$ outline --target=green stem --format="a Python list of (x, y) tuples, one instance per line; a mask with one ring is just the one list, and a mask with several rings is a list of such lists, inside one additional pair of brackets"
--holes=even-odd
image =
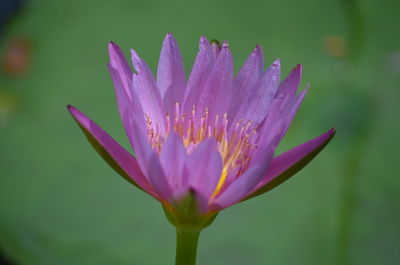
[(196, 257), (198, 241), (200, 233), (201, 230), (190, 231), (186, 231), (178, 230), (177, 228), (176, 233), (177, 237), (176, 254), (176, 265), (195, 265), (196, 263)]

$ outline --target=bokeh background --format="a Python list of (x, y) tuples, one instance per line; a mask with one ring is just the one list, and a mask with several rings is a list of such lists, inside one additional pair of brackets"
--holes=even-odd
[(277, 57), (281, 57), (284, 76), (297, 63), (304, 64), (303, 86), (310, 81), (311, 89), (288, 134), (279, 148), (280, 152), (322, 133), (334, 125), (338, 134), (328, 147), (307, 167), (283, 185), (265, 195), (225, 210), (201, 236), (199, 250), (199, 264), (217, 265), (268, 264), (280, 265), (295, 264), (351, 265), (356, 264), (397, 264), (400, 259), (400, 167), (399, 158), (400, 68), (399, 1), (347, 0), (262, 0), (189, 1), (81, 0), (0, 0), (0, 240), (1, 264), (30, 265), (94, 265), (173, 264), (175, 247), (174, 230), (167, 222), (158, 203), (123, 180), (95, 153), (66, 110), (66, 104), (73, 104), (84, 111), (124, 145), (129, 146), (119, 119), (110, 78), (106, 69), (108, 41), (114, 40), (127, 52), (133, 46), (155, 71), (162, 40), (167, 32), (172, 32), (179, 43), (188, 73), (196, 53), (200, 35), (230, 41), (237, 70), (257, 43), (263, 46), (267, 65)]

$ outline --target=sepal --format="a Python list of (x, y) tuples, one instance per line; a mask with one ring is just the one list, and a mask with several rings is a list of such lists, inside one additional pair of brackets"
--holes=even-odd
[(155, 195), (147, 181), (140, 170), (135, 158), (95, 123), (77, 109), (72, 106), (68, 105), (68, 109), (73, 117), (87, 138), (89, 142), (99, 155), (121, 176), (129, 182), (140, 189), (153, 196)]
[(210, 225), (218, 214), (218, 212), (207, 212), (207, 200), (203, 197), (195, 190), (192, 188), (190, 188), (185, 191), (175, 194), (173, 199), (169, 202), (163, 203), (163, 208), (167, 218), (170, 223), (178, 229), (184, 231), (194, 231), (201, 230), (206, 227)]
[(255, 197), (271, 190), (287, 180), (307, 165), (333, 138), (336, 132), (334, 127), (327, 132), (320, 136), (298, 146), (280, 155), (273, 160), (264, 178), (249, 195), (245, 197), (242, 201)]

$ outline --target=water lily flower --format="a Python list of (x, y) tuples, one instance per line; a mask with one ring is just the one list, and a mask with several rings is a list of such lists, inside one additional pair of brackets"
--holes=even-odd
[(114, 42), (109, 44), (109, 69), (115, 89), (121, 119), (135, 156), (126, 150), (94, 122), (76, 108), (68, 106), (70, 112), (96, 150), (122, 177), (160, 202), (169, 220), (178, 229), (177, 264), (195, 264), (196, 246), (199, 233), (203, 228), (209, 225), (220, 211), (232, 205), (264, 193), (279, 185), (300, 170), (318, 154), (334, 136), (334, 129), (277, 156), (275, 150), (285, 134), (308, 89), (297, 92), (301, 77), (301, 65), (297, 65), (281, 83), (280, 74), (280, 60), (275, 60), (265, 71), (262, 49), (257, 46), (234, 77), (232, 56), (228, 43), (209, 42), (205, 37), (201, 37), (199, 51), (187, 81), (178, 45), (171, 34), (167, 34), (163, 42), (156, 79), (145, 62), (135, 51), (131, 51), (134, 70), (130, 67), (121, 50)]

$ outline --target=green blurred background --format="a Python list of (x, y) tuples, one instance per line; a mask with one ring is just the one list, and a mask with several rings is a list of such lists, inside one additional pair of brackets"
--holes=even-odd
[(175, 247), (174, 230), (167, 222), (158, 202), (136, 189), (121, 178), (94, 152), (66, 110), (66, 104), (72, 104), (84, 111), (126, 147), (128, 143), (121, 125), (107, 68), (107, 42), (116, 41), (127, 52), (133, 46), (155, 71), (162, 40), (167, 32), (172, 32), (179, 43), (188, 73), (196, 53), (200, 35), (230, 41), (237, 70), (257, 43), (263, 46), (267, 65), (280, 56), (285, 76), (296, 63), (304, 64), (303, 86), (310, 81), (311, 89), (279, 151), (285, 150), (336, 126), (338, 134), (328, 147), (307, 167), (286, 183), (269, 193), (223, 211), (212, 225), (202, 233), (199, 249), (199, 264), (215, 265), (270, 264), (278, 265), (299, 264), (349, 265), (354, 264), (397, 264), (400, 259), (400, 194), (399, 132), (400, 68), (399, 1), (347, 0), (194, 1), (74, 0), (66, 1), (30, 0), (0, 33), (1, 70), (0, 75), (0, 248), (3, 256), (18, 265), (94, 265), (173, 264)]

